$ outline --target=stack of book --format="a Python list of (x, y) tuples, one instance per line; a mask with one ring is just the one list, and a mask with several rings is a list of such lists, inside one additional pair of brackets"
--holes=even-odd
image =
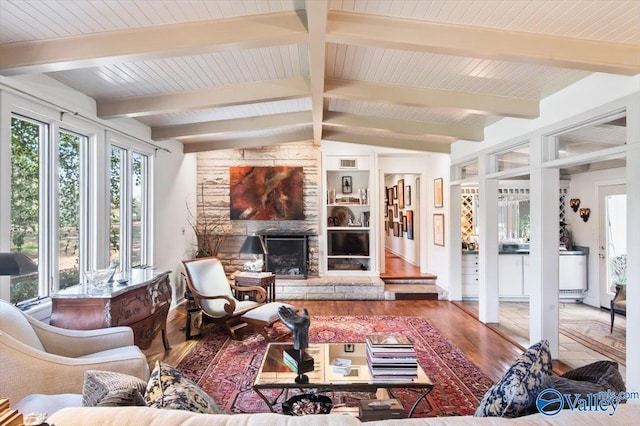
[(300, 351), (293, 349), (287, 349), (283, 351), (283, 360), (286, 366), (294, 372), (301, 374), (304, 373), (309, 372), (314, 370), (314, 361), (312, 357), (304, 351), (302, 351), (302, 357)]
[(417, 378), (417, 355), (412, 343), (406, 336), (400, 335), (369, 335), (366, 339), (366, 350), (367, 362), (370, 373), (373, 380), (396, 381), (410, 381)]

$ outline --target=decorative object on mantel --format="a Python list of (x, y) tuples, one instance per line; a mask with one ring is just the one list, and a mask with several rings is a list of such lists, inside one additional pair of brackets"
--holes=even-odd
[(588, 221), (590, 214), (590, 208), (580, 208), (579, 210), (579, 214), (583, 221), (586, 222)]
[(570, 206), (574, 212), (577, 212), (580, 205), (580, 199), (578, 198), (571, 198), (570, 201)]
[(247, 237), (240, 250), (240, 254), (250, 254), (254, 256), (254, 261), (244, 263), (243, 267), (245, 271), (254, 272), (262, 272), (264, 265), (264, 261), (262, 257), (269, 252), (263, 241), (261, 236), (253, 234)]
[(303, 196), (304, 176), (303, 167), (288, 167), (284, 166), (270, 167), (230, 167), (230, 220), (305, 220)]
[(197, 215), (194, 215), (187, 205), (188, 218), (186, 219), (194, 232), (196, 239), (196, 251), (193, 257), (195, 258), (217, 256), (219, 250), (231, 228), (231, 226), (222, 215), (221, 211), (212, 210), (210, 211), (205, 208), (206, 204), (204, 195), (205, 193), (204, 189), (205, 181), (200, 182), (200, 194), (197, 203)]

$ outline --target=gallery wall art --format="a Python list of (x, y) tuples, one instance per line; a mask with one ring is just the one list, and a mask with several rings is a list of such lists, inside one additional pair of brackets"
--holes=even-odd
[(303, 168), (282, 166), (274, 167), (230, 167), (230, 220), (304, 220), (303, 186), (304, 182)]

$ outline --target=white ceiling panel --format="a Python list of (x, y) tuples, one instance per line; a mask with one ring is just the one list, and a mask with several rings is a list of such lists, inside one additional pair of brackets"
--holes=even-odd
[[(395, 148), (402, 148), (404, 140), (430, 140), (425, 149), (410, 141), (403, 148), (442, 152), (438, 142), (448, 143), (453, 137), (481, 142), (485, 127), (506, 117), (536, 119), (541, 100), (598, 71), (630, 77), (640, 73), (640, 0), (628, 0), (109, 0), (0, 0), (0, 75), (9, 77), (42, 72), (96, 100), (99, 118), (132, 117), (149, 126), (159, 142), (176, 137), (191, 145), (194, 139), (202, 142), (192, 150), (256, 146), (263, 140), (273, 143), (312, 139), (319, 144), (324, 132), (349, 134), (354, 143), (364, 143), (379, 134)], [(601, 134), (573, 134), (572, 138), (620, 139), (620, 129), (604, 128)]]
[(495, 28), (611, 42), (636, 44), (640, 42), (640, 2), (636, 0), (563, 0), (559, 1), (547, 0), (530, 1), (526, 0), (494, 0), (488, 1), (460, 0), (330, 0), (330, 9), (429, 21)]

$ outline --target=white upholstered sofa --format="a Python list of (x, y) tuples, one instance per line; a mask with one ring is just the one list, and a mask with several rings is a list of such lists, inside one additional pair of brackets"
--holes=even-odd
[(36, 320), (5, 301), (0, 300), (0, 366), (2, 370), (0, 377), (0, 396), (15, 402), (30, 394), (39, 393), (49, 394), (82, 393), (84, 372), (89, 369), (116, 371), (138, 377), (146, 381), (149, 376), (149, 367), (145, 356), (133, 342), (133, 333), (130, 327), (116, 327), (104, 329), (82, 331), (57, 328)]
[[(219, 426), (312, 426), (316, 425), (331, 426), (353, 426), (361, 424), (357, 418), (346, 414), (315, 415), (300, 417), (294, 417), (271, 413), (226, 415), (200, 414), (179, 410), (156, 409), (145, 407), (87, 407), (83, 408), (66, 408), (56, 412), (48, 419), (49, 423), (58, 426), (82, 426), (89, 424), (96, 426), (128, 425), (165, 426), (193, 426), (198, 425)], [(584, 412), (565, 410), (554, 416), (537, 414), (516, 418), (484, 417), (480, 418), (471, 416), (410, 419), (377, 421), (362, 423), (369, 426), (398, 426), (439, 425), (443, 426), (472, 425), (522, 426), (527, 425), (565, 425), (570, 426), (579, 425), (583, 426), (596, 425), (635, 425), (640, 417), (640, 404), (620, 404), (614, 416), (604, 412)]]

